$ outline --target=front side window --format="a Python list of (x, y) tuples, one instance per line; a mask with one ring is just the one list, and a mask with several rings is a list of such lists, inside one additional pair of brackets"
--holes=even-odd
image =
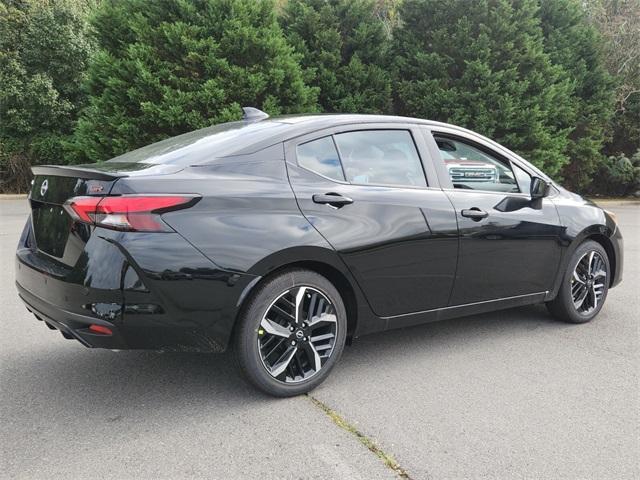
[(508, 161), (488, 153), (468, 143), (445, 136), (434, 135), (435, 139), (445, 166), (454, 187), (458, 189), (480, 190), (513, 193), (520, 192), (517, 180)]
[(413, 186), (426, 187), (427, 184), (423, 168), (410, 132), (406, 130), (371, 130), (367, 131), (353, 131), (334, 135), (339, 151), (347, 181), (354, 184), (365, 185), (369, 184), (376, 185)]

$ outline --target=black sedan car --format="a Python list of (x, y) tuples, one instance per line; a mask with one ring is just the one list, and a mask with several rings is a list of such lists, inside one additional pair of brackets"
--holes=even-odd
[(218, 352), (233, 347), (242, 373), (257, 387), (273, 395), (290, 396), (311, 390), (326, 378), (350, 339), (369, 333), (487, 311), (544, 302), (555, 317), (575, 324), (589, 321), (601, 310), (609, 289), (622, 281), (622, 237), (613, 215), (567, 191), (522, 158), (489, 139), (453, 125), (402, 117), (358, 115), (289, 116), (271, 119), (258, 110), (246, 108), (244, 119), (181, 135), (91, 166), (37, 166), (30, 196), (31, 214), (17, 248), (16, 282), (19, 295), (36, 319), (91, 348)]

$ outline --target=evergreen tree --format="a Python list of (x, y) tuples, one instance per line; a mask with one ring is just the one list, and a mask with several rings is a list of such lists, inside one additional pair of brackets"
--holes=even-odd
[(574, 130), (570, 133), (566, 153), (571, 162), (562, 170), (566, 186), (581, 190), (588, 186), (600, 162), (604, 160), (601, 150), (606, 139), (606, 131), (614, 106), (614, 83), (604, 65), (602, 55), (602, 39), (594, 27), (587, 22), (585, 11), (578, 0), (540, 1), (539, 17), (545, 38), (545, 49), (554, 64), (560, 65), (565, 71), (568, 79), (573, 85), (572, 99), (575, 111)]
[(464, 0), (406, 0), (401, 7), (401, 23), (395, 35), (397, 101), (400, 113), (449, 122), (470, 128), (492, 138), (517, 152), (553, 176), (558, 176), (561, 169), (567, 162), (567, 139), (576, 112), (571, 97), (572, 87), (561, 67), (554, 65), (544, 51), (543, 36), (536, 13), (537, 7), (535, 0), (479, 0), (471, 2)]
[(286, 5), (282, 18), (283, 27), (291, 44), (302, 54), (302, 64), (306, 68), (310, 83), (320, 89), (319, 101), (321, 108), (327, 112), (381, 113), (391, 110), (391, 79), (386, 67), (389, 42), (389, 37), (382, 20), (376, 16), (375, 6), (372, 0), (290, 0)]
[(604, 150), (609, 155), (620, 155), (638, 158), (637, 153), (640, 149), (640, 0), (583, 0), (590, 22), (599, 32), (603, 39), (604, 59), (607, 69), (614, 78), (616, 86), (615, 99), (615, 109), (610, 128), (611, 138)]
[(3, 171), (2, 188), (12, 190), (25, 190), (30, 176), (29, 165), (39, 163), (62, 163), (65, 158), (65, 142), (69, 139), (84, 99), (80, 86), (84, 77), (91, 48), (87, 38), (86, 3), (70, 0), (53, 2), (19, 1), (8, 1), (0, 3), (0, 166)]
[(103, 3), (93, 22), (100, 49), (91, 61), (87, 86), (91, 102), (80, 121), (76, 137), (77, 146), (89, 160), (98, 161), (164, 138), (217, 123), (237, 119), (241, 116), (241, 106), (254, 106), (273, 114), (314, 110), (317, 92), (305, 84), (298, 59), (282, 34), (271, 1), (237, 0), (165, 0), (159, 3), (140, 0), (111, 0)]
[(616, 111), (614, 115), (610, 129), (612, 130), (612, 138), (610, 143), (606, 146), (605, 151), (610, 152), (619, 152), (631, 156), (640, 151), (640, 78), (638, 81), (638, 90), (631, 94), (624, 104), (623, 108)]

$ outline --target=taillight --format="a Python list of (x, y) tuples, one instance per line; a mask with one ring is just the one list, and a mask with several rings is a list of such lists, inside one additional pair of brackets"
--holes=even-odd
[(91, 216), (95, 214), (97, 206), (104, 197), (75, 197), (66, 201), (64, 205), (65, 210), (76, 220), (86, 223), (93, 223), (95, 219)]
[(130, 231), (174, 231), (161, 219), (160, 215), (165, 212), (187, 208), (195, 204), (201, 198), (196, 195), (179, 194), (181, 195), (127, 195), (108, 197), (92, 197), (86, 196), (70, 198), (64, 205), (65, 209), (75, 220), (117, 230)]

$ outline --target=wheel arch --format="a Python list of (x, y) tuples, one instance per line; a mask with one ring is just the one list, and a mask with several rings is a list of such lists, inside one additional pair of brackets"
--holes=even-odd
[(607, 254), (611, 268), (610, 277), (610, 287), (614, 280), (616, 271), (618, 264), (617, 254), (612, 242), (611, 237), (615, 232), (609, 226), (602, 224), (595, 224), (587, 227), (574, 236), (573, 241), (571, 242), (564, 258), (562, 273), (563, 274), (571, 257), (575, 251), (580, 245), (589, 240), (594, 241), (602, 246)]
[(252, 267), (248, 273), (256, 275), (256, 279), (247, 286), (238, 301), (236, 318), (234, 322), (234, 330), (245, 304), (257, 286), (283, 271), (298, 268), (310, 270), (323, 276), (329, 280), (341, 294), (347, 314), (347, 341), (349, 342), (357, 335), (359, 326), (363, 316), (372, 315), (363, 294), (355, 280), (335, 251), (320, 247), (310, 247), (306, 246), (288, 249), (275, 253), (262, 260)]
[(358, 323), (358, 304), (355, 289), (345, 274), (338, 269), (331, 265), (320, 261), (310, 260), (301, 260), (284, 265), (270, 273), (269, 276), (274, 275), (281, 271), (298, 268), (309, 270), (319, 274), (328, 279), (336, 288), (339, 292), (345, 305), (347, 316), (347, 340), (352, 339)]
[[(580, 241), (578, 245), (590, 240), (594, 241), (602, 246), (607, 254), (611, 270), (609, 277), (609, 286), (611, 287), (614, 281), (616, 275), (617, 263), (617, 259), (613, 244), (609, 237), (601, 233), (591, 233), (585, 237)], [(573, 249), (577, 248), (577, 246)]]
[(610, 281), (610, 288), (615, 279), (615, 274), (618, 267), (618, 261), (615, 248), (610, 237), (613, 233), (606, 225), (593, 225), (586, 228), (573, 237), (572, 241), (565, 247), (565, 251), (562, 258), (560, 267), (556, 275), (556, 279), (552, 291), (545, 297), (545, 301), (549, 301), (554, 299), (558, 293), (568, 265), (572, 255), (579, 246), (586, 241), (592, 240), (601, 245), (607, 254), (611, 268)]

